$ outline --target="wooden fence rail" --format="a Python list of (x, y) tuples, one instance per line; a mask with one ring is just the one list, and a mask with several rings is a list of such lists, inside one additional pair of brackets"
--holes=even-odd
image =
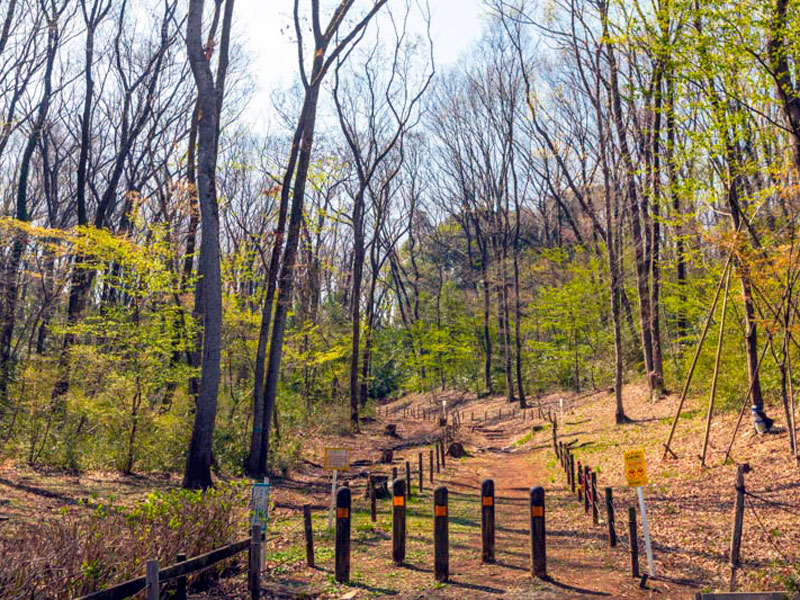
[[(253, 539), (251, 535), (251, 538), (244, 539), (195, 557), (158, 570), (158, 583), (163, 583), (196, 573), (243, 552), (251, 549)], [(147, 576), (141, 576), (124, 582), (115, 586), (86, 595), (77, 600), (122, 600), (146, 589), (148, 584)], [(251, 574), (257, 582), (259, 577), (258, 571), (260, 567), (256, 566), (256, 575)], [(257, 539), (259, 543), (262, 537), (259, 530)], [(251, 560), (249, 570), (253, 569)]]

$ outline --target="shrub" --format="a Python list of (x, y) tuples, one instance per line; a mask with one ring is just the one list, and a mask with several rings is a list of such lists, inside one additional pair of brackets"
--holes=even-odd
[(172, 564), (177, 553), (186, 552), (188, 556), (198, 555), (233, 542), (245, 535), (247, 494), (244, 485), (226, 484), (207, 492), (180, 490), (152, 494), (127, 511), (111, 503), (92, 505), (89, 514), (82, 508), (65, 509), (58, 518), (36, 524), (22, 523), (6, 528), (0, 538), (0, 597), (8, 600), (28, 598), (61, 600), (87, 594), (142, 575), (147, 559), (158, 559), (163, 565)]

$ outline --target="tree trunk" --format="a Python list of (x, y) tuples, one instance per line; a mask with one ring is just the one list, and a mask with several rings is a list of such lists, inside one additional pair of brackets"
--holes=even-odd
[(653, 346), (651, 326), (651, 307), (650, 292), (648, 280), (649, 274), (642, 232), (640, 206), (634, 173), (635, 169), (627, 140), (627, 135), (622, 110), (621, 97), (619, 89), (618, 72), (613, 43), (609, 41), (607, 9), (604, 2), (602, 10), (604, 37), (606, 39), (607, 55), (609, 65), (610, 99), (613, 118), (617, 134), (619, 147), (623, 165), (628, 206), (628, 214), (635, 260), (640, 311), (641, 340), (649, 386), (652, 394), (657, 389), (653, 359)]
[[(4, 281), (4, 296), (2, 320), (2, 329), (0, 329), (0, 420), (9, 406), (8, 388), (12, 375), (12, 344), (16, 320), (19, 270), (26, 242), (26, 235), (18, 229), (14, 234), (10, 255), (6, 263), (3, 275)], [(16, 199), (15, 219), (20, 222), (30, 222), (28, 202), (28, 184), (33, 155), (42, 135), (51, 101), (53, 67), (59, 42), (58, 13), (52, 15), (48, 32), (45, 70), (43, 78), (42, 96), (38, 106), (36, 117), (21, 156)], [(9, 9), (9, 15), (13, 10), (13, 4)]]
[(203, 316), (202, 370), (193, 426), (183, 483), (184, 488), (205, 489), (213, 485), (210, 471), (213, 460), (212, 446), (217, 407), (217, 399), (220, 377), (220, 365), (222, 322), (222, 291), (219, 231), (219, 215), (216, 186), (216, 170), (218, 150), (219, 122), (223, 98), (234, 0), (226, 0), (222, 31), (222, 37), (216, 85), (202, 43), (202, 26), (203, 0), (190, 0), (187, 22), (187, 50), (196, 86), (200, 112), (198, 124), (198, 195), (202, 227), (200, 258)]

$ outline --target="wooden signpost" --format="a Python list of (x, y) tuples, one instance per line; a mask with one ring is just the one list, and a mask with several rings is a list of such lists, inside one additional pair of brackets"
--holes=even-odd
[[(254, 483), (251, 494), (251, 512), (250, 523), (251, 527), (259, 527), (262, 534), (266, 534), (271, 485), (268, 477), (265, 477), (262, 483)], [(263, 545), (260, 549), (261, 566), (263, 569), (266, 558), (266, 549)]]
[(652, 549), (647, 519), (642, 487), (648, 484), (646, 462), (644, 449), (638, 449), (624, 452), (625, 474), (628, 486), (636, 488), (642, 523), (642, 529), (645, 541), (645, 548), (648, 561), (648, 568), (650, 577), (655, 577), (655, 573)]
[(345, 448), (325, 448), (324, 452), (323, 469), (333, 472), (332, 480), (330, 505), (328, 519), (328, 530), (330, 531), (332, 527), (334, 507), (335, 505), (336, 487), (339, 471), (347, 471), (350, 467), (350, 450)]

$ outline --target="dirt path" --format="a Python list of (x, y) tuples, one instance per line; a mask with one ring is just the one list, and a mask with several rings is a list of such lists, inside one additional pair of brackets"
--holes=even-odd
[[(333, 584), (333, 557), (329, 550), (332, 541), (322, 533), (317, 571), (299, 568), (290, 579), (280, 579), (281, 587), (290, 582), (305, 594), (331, 598), (391, 597), (402, 598), (505, 598), (510, 599), (549, 598), (691, 598), (696, 590), (664, 579), (648, 582), (648, 589), (639, 589), (639, 581), (629, 577), (629, 559), (623, 521), (617, 523), (622, 543), (615, 549), (608, 548), (606, 523), (594, 526), (568, 488), (562, 472), (554, 464), (554, 453), (541, 434), (532, 436), (531, 426), (542, 421), (529, 421), (502, 400), (480, 400), (481, 415), (454, 397), (450, 404), (463, 407), (462, 425), (456, 435), (469, 451), (469, 457), (448, 460), (447, 468), (435, 477), (435, 485), (446, 485), (450, 496), (450, 581), (444, 586), (433, 582), (432, 521), (432, 491), (427, 472), (427, 442), (438, 427), (432, 421), (415, 417), (420, 409), (432, 406), (426, 398), (399, 401), (406, 410), (406, 416), (379, 417), (364, 434), (374, 449), (385, 422), (397, 423), (401, 440), (396, 440), (395, 464), (403, 473), (405, 460), (411, 461), (413, 493), (407, 508), (408, 537), (406, 562), (398, 567), (391, 562), (391, 513), (387, 502), (380, 503), (377, 523), (371, 523), (361, 477), (355, 473), (350, 474), (354, 496), (351, 586)], [(542, 485), (546, 488), (548, 582), (531, 578), (529, 568), (529, 540), (528, 495), (532, 485)], [(496, 564), (486, 565), (480, 561), (480, 484), (486, 477), (494, 479), (496, 494)], [(421, 494), (417, 488), (417, 454), (422, 450), (425, 456), (425, 485)], [(314, 528), (324, 528), (323, 515), (319, 515)], [(365, 443), (355, 445), (363, 452)]]

